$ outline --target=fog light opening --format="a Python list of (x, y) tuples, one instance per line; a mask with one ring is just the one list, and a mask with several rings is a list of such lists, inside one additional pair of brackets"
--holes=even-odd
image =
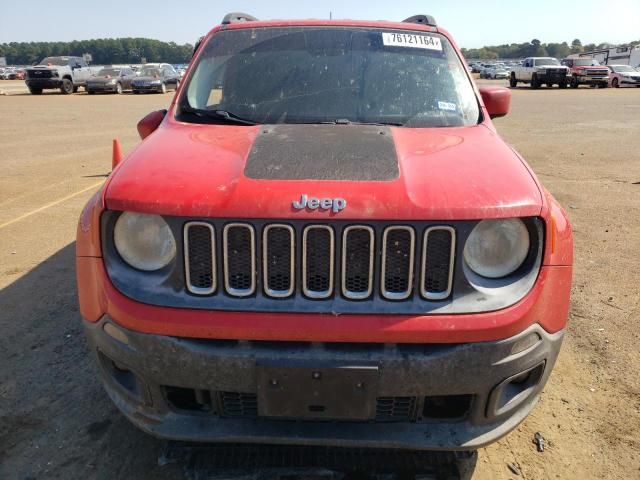
[(212, 402), (211, 393), (206, 390), (164, 386), (164, 388), (166, 401), (172, 409), (181, 411), (198, 412), (208, 412), (212, 410)]
[(449, 395), (445, 396), (428, 396), (424, 398), (424, 404), (422, 416), (424, 419), (437, 420), (454, 420), (464, 418), (470, 409), (472, 397), (472, 395)]

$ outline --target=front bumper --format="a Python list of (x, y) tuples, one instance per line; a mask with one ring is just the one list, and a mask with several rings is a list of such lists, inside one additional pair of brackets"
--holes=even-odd
[[(158, 437), (192, 441), (319, 445), (390, 448), (462, 450), (476, 449), (495, 441), (517, 426), (533, 408), (557, 358), (564, 332), (548, 333), (537, 324), (510, 338), (500, 341), (453, 344), (375, 344), (288, 342), (261, 342), (191, 339), (141, 333), (119, 327), (106, 314), (96, 323), (84, 322), (85, 330), (107, 392), (120, 410), (139, 428)], [(375, 416), (364, 421), (292, 420), (275, 419), (260, 415), (260, 365), (274, 361), (285, 368), (302, 364), (312, 368), (365, 365), (377, 367), (377, 386), (371, 397), (375, 404)], [(406, 407), (405, 416), (389, 417), (389, 406), (398, 398)]]
[(29, 88), (52, 89), (56, 89), (61, 87), (62, 83), (61, 78), (48, 78), (46, 79), (27, 79), (26, 83)]
[(135, 92), (161, 92), (162, 88), (163, 87), (159, 84), (157, 85), (132, 85), (132, 90)]
[(559, 73), (537, 72), (536, 75), (538, 79), (541, 83), (554, 83), (552, 84), (568, 83), (571, 77), (564, 73)]
[(87, 84), (87, 91), (102, 92), (115, 92), (116, 90), (116, 84)]
[(604, 84), (608, 84), (609, 80), (609, 76), (577, 76), (578, 82), (580, 84), (595, 85)]

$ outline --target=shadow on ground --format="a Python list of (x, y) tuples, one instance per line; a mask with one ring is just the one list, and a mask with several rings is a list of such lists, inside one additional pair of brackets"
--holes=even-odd
[[(173, 447), (169, 451), (167, 444), (137, 430), (115, 409), (98, 380), (96, 367), (89, 354), (82, 330), (76, 295), (75, 264), (75, 244), (70, 244), (0, 291), (0, 365), (0, 478), (21, 480), (46, 478), (79, 479), (154, 479), (211, 478), (221, 471), (219, 462), (223, 460), (227, 472), (246, 465), (250, 456), (246, 446), (231, 446)], [(257, 464), (252, 467), (253, 475), (244, 478), (320, 478), (325, 479), (370, 478), (360, 474), (334, 477), (326, 470), (302, 474), (287, 468), (288, 475), (269, 474), (270, 469)], [(463, 462), (465, 470), (470, 476), (477, 458), (472, 455)], [(283, 452), (274, 451), (280, 447), (268, 447), (272, 457), (282, 462)], [(267, 458), (262, 450), (256, 450), (259, 454), (256, 458), (263, 461)], [(410, 475), (390, 478), (414, 478)], [(302, 458), (297, 449), (295, 458)], [(161, 456), (163, 467), (157, 462)]]
[(139, 431), (120, 415), (104, 393), (96, 375), (96, 370), (87, 348), (82, 331), (76, 296), (74, 244), (70, 244), (0, 291), (0, 366), (0, 479), (62, 478), (67, 479), (95, 478), (99, 479), (134, 478), (170, 479), (183, 477), (176, 466), (159, 467), (156, 463), (164, 443)]

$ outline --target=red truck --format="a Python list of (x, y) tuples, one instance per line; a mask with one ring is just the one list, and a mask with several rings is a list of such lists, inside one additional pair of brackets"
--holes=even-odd
[(91, 198), (81, 215), (77, 233), (77, 281), (83, 326), (105, 387), (117, 407), (136, 425), (154, 436), (180, 440), (470, 451), (495, 441), (516, 427), (533, 409), (557, 359), (567, 320), (572, 273), (572, 231), (566, 214), (515, 150), (499, 137), (491, 119), (508, 113), (511, 93), (503, 87), (476, 87), (450, 34), (424, 14), (400, 22), (336, 20), (259, 21), (248, 15), (233, 13), (203, 39), (168, 111), (152, 112), (137, 125), (144, 141), (117, 165), (102, 189)]
[(569, 84), (571, 88), (578, 88), (581, 83), (593, 87), (607, 88), (609, 84), (609, 71), (607, 67), (600, 65), (598, 61), (592, 58), (565, 58), (561, 63), (570, 69), (570, 82)]

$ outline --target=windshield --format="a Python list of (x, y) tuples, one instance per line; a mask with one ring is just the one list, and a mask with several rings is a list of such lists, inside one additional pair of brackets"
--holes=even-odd
[(69, 57), (46, 57), (41, 61), (39, 65), (47, 65), (64, 66), (68, 65), (69, 61)]
[(541, 58), (533, 60), (535, 61), (534, 65), (537, 66), (558, 65), (560, 65), (560, 63), (557, 59), (553, 58)]
[(599, 62), (597, 60), (593, 59), (578, 59), (574, 61), (574, 65), (577, 66), (600, 66)]
[(615, 73), (637, 72), (637, 70), (630, 66), (613, 66), (615, 67), (611, 67)]
[(160, 72), (158, 68), (159, 67), (143, 66), (141, 70), (140, 75), (143, 76), (160, 76)]
[(119, 76), (120, 72), (120, 70), (116, 69), (102, 69), (98, 72), (97, 76)]
[(446, 38), (437, 34), (356, 28), (328, 27), (278, 27), (234, 30), (219, 32), (205, 45), (179, 101), (180, 120), (202, 122), (204, 118), (184, 114), (190, 109), (224, 111), (252, 122), (268, 124), (285, 123), (354, 122), (363, 123), (393, 123), (416, 127), (463, 126), (477, 123), (479, 119), (478, 103), (464, 67)]

